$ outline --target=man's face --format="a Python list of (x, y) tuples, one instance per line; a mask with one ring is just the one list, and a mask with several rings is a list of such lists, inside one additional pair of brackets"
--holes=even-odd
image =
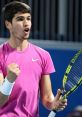
[(12, 23), (11, 23), (9, 28), (10, 32), (10, 36), (14, 38), (17, 38), (23, 40), (28, 38), (30, 33), (31, 25), (31, 15), (28, 13), (17, 13), (12, 20)]

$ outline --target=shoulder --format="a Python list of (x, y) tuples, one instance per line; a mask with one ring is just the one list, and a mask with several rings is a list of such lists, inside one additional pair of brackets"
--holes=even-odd
[(48, 51), (38, 46), (31, 43), (31, 46), (35, 52), (43, 56), (50, 55)]
[(3, 51), (4, 45), (4, 44), (1, 44), (0, 47), (0, 56)]
[(3, 43), (0, 45), (0, 59), (2, 55), (3, 56), (7, 49), (7, 42)]
[(6, 48), (8, 44), (8, 42), (5, 42), (1, 44), (0, 47), (0, 51)]

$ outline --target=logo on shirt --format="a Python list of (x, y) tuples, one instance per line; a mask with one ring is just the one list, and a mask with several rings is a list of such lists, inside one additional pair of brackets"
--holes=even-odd
[(34, 62), (39, 60), (40, 59), (34, 58), (32, 58), (33, 63)]

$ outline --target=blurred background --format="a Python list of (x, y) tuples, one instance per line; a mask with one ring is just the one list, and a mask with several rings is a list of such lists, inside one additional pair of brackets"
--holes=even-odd
[[(53, 91), (55, 95), (57, 90), (60, 86), (61, 87), (62, 82), (62, 78), (66, 68), (69, 62), (74, 55), (78, 50), (82, 49), (82, 0), (16, 0), (19, 1), (24, 2), (30, 5), (32, 9), (32, 28), (30, 36), (30, 41), (35, 44), (45, 49), (50, 53), (53, 60), (54, 64), (56, 68), (56, 72), (55, 74), (51, 74), (51, 78), (53, 90)], [(61, 117), (59, 116), (66, 117), (67, 117), (68, 114), (74, 110), (74, 108), (78, 106), (78, 105), (82, 105), (82, 94), (81, 96), (82, 85), (75, 93), (70, 95), (68, 99), (68, 105), (64, 111), (58, 113), (56, 117)], [(1, 10), (4, 5), (14, 0), (0, 0), (0, 43), (2, 43), (8, 39), (9, 35), (9, 34), (6, 28), (5, 28), (2, 16)], [(49, 113), (49, 110), (46, 110), (42, 105), (40, 100), (40, 110), (39, 108), (40, 113), (40, 117), (47, 117)], [(78, 116), (73, 116), (76, 117), (80, 117)]]

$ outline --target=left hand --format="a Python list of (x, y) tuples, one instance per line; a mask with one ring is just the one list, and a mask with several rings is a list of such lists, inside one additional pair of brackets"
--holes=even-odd
[(67, 105), (67, 99), (62, 99), (62, 94), (61, 96), (62, 92), (59, 88), (57, 91), (57, 93), (54, 100), (53, 105), (53, 110), (55, 110), (59, 111), (64, 109)]

